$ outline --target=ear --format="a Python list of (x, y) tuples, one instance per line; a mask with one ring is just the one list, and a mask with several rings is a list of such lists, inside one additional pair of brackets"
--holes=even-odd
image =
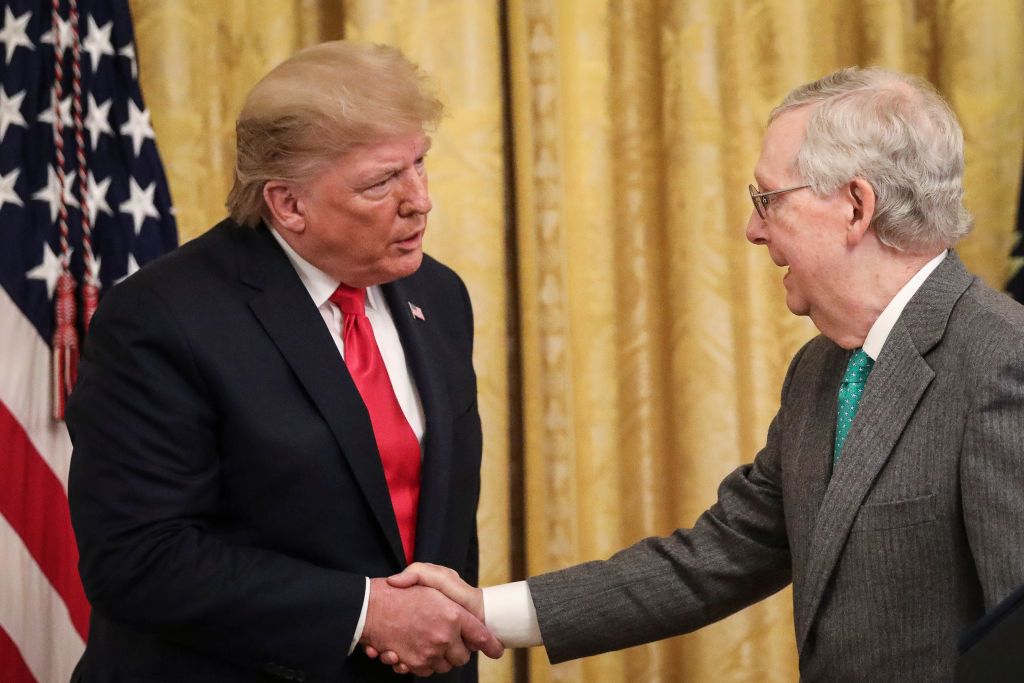
[(870, 227), (875, 211), (875, 194), (871, 184), (861, 177), (855, 177), (846, 185), (845, 198), (850, 204), (849, 221), (847, 227), (847, 242), (849, 246), (856, 246), (864, 237)]
[(272, 224), (279, 229), (285, 230), (300, 235), (305, 229), (305, 219), (303, 203), (292, 184), (279, 180), (270, 180), (265, 183), (263, 189), (263, 198)]

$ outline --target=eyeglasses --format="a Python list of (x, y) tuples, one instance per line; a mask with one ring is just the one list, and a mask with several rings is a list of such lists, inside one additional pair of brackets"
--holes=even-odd
[(803, 185), (765, 192), (762, 192), (755, 186), (751, 183), (748, 188), (754, 208), (757, 213), (762, 220), (767, 219), (767, 212), (770, 202), (770, 197), (780, 194), (810, 187), (812, 185)]

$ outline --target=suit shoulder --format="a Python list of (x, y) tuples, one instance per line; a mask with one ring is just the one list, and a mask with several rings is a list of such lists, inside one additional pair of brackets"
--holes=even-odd
[(243, 237), (243, 231), (252, 230), (228, 220), (224, 220), (201, 235), (152, 261), (117, 286), (119, 288), (147, 287), (161, 289), (173, 288), (182, 284), (182, 280), (192, 280), (226, 272), (233, 261), (234, 250), (232, 245)]
[(959, 339), (963, 341), (961, 353), (974, 357), (981, 366), (987, 366), (1005, 359), (1024, 357), (1024, 307), (1005, 294), (994, 290), (986, 285), (978, 278), (974, 279), (954, 308), (947, 333), (951, 339)]
[(818, 334), (803, 345), (792, 358), (785, 376), (781, 391), (783, 402), (789, 395), (819, 395), (822, 381), (829, 382), (837, 367), (845, 366), (845, 356), (847, 352), (823, 335)]
[(831, 362), (837, 357), (847, 353), (834, 342), (823, 335), (819, 333), (804, 344), (791, 360), (790, 372), (795, 371), (798, 366), (805, 366), (809, 365), (818, 366), (822, 364)]
[(428, 292), (432, 295), (449, 299), (456, 296), (460, 298), (469, 299), (468, 289), (460, 276), (451, 268), (428, 255), (424, 254), (421, 266), (413, 275), (409, 276), (402, 281), (404, 285), (418, 291)]
[(424, 254), (422, 264), (415, 274), (409, 278), (435, 281), (447, 283), (457, 283), (462, 284), (462, 279), (453, 269), (427, 254)]
[(976, 323), (983, 323), (983, 330), (989, 330), (995, 334), (1016, 333), (1017, 337), (1024, 332), (1024, 305), (1014, 300), (1004, 293), (993, 290), (976, 276), (962, 298), (960, 306), (965, 309), (964, 314), (973, 317)]

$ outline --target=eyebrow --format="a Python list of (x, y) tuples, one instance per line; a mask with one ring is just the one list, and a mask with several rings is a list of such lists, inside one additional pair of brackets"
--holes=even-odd
[[(424, 145), (422, 151), (417, 156), (415, 160), (418, 160), (422, 158), (428, 153), (432, 146), (432, 139), (428, 136), (424, 136)], [(380, 175), (397, 173), (405, 166), (400, 165), (391, 164), (382, 168)]]
[[(402, 170), (405, 166), (398, 164), (388, 164), (379, 168), (360, 181), (360, 185), (364, 185), (369, 186), (388, 178)], [(424, 157), (430, 149), (432, 145), (432, 140), (429, 136), (425, 136), (423, 149), (416, 158), (416, 161)]]
[(755, 187), (762, 193), (775, 191), (774, 190), (784, 186), (784, 184), (774, 183), (770, 181), (765, 181), (763, 176), (759, 179), (756, 172), (753, 174)]

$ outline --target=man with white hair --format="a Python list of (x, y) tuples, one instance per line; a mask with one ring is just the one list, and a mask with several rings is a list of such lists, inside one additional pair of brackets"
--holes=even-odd
[[(794, 90), (771, 115), (750, 193), (754, 206), (745, 232), (749, 242), (766, 247), (775, 265), (788, 268), (783, 280), (789, 310), (810, 317), (821, 333), (796, 353), (782, 387), (781, 405), (759, 454), (722, 481), (716, 502), (693, 526), (666, 537), (646, 539), (604, 561), (587, 563), (482, 592), (463, 585), (452, 571), (416, 564), (391, 581), (396, 585), (425, 584), (440, 588), (479, 615), (506, 646), (544, 644), (552, 663), (627, 647), (698, 629), (793, 584), (795, 631), (803, 681), (927, 681), (952, 679), (959, 633), (1024, 582), (1024, 308), (969, 274), (951, 248), (970, 230), (970, 219), (962, 204), (963, 132), (945, 101), (923, 80), (879, 69), (848, 68)], [(392, 652), (381, 659), (403, 669)]]

